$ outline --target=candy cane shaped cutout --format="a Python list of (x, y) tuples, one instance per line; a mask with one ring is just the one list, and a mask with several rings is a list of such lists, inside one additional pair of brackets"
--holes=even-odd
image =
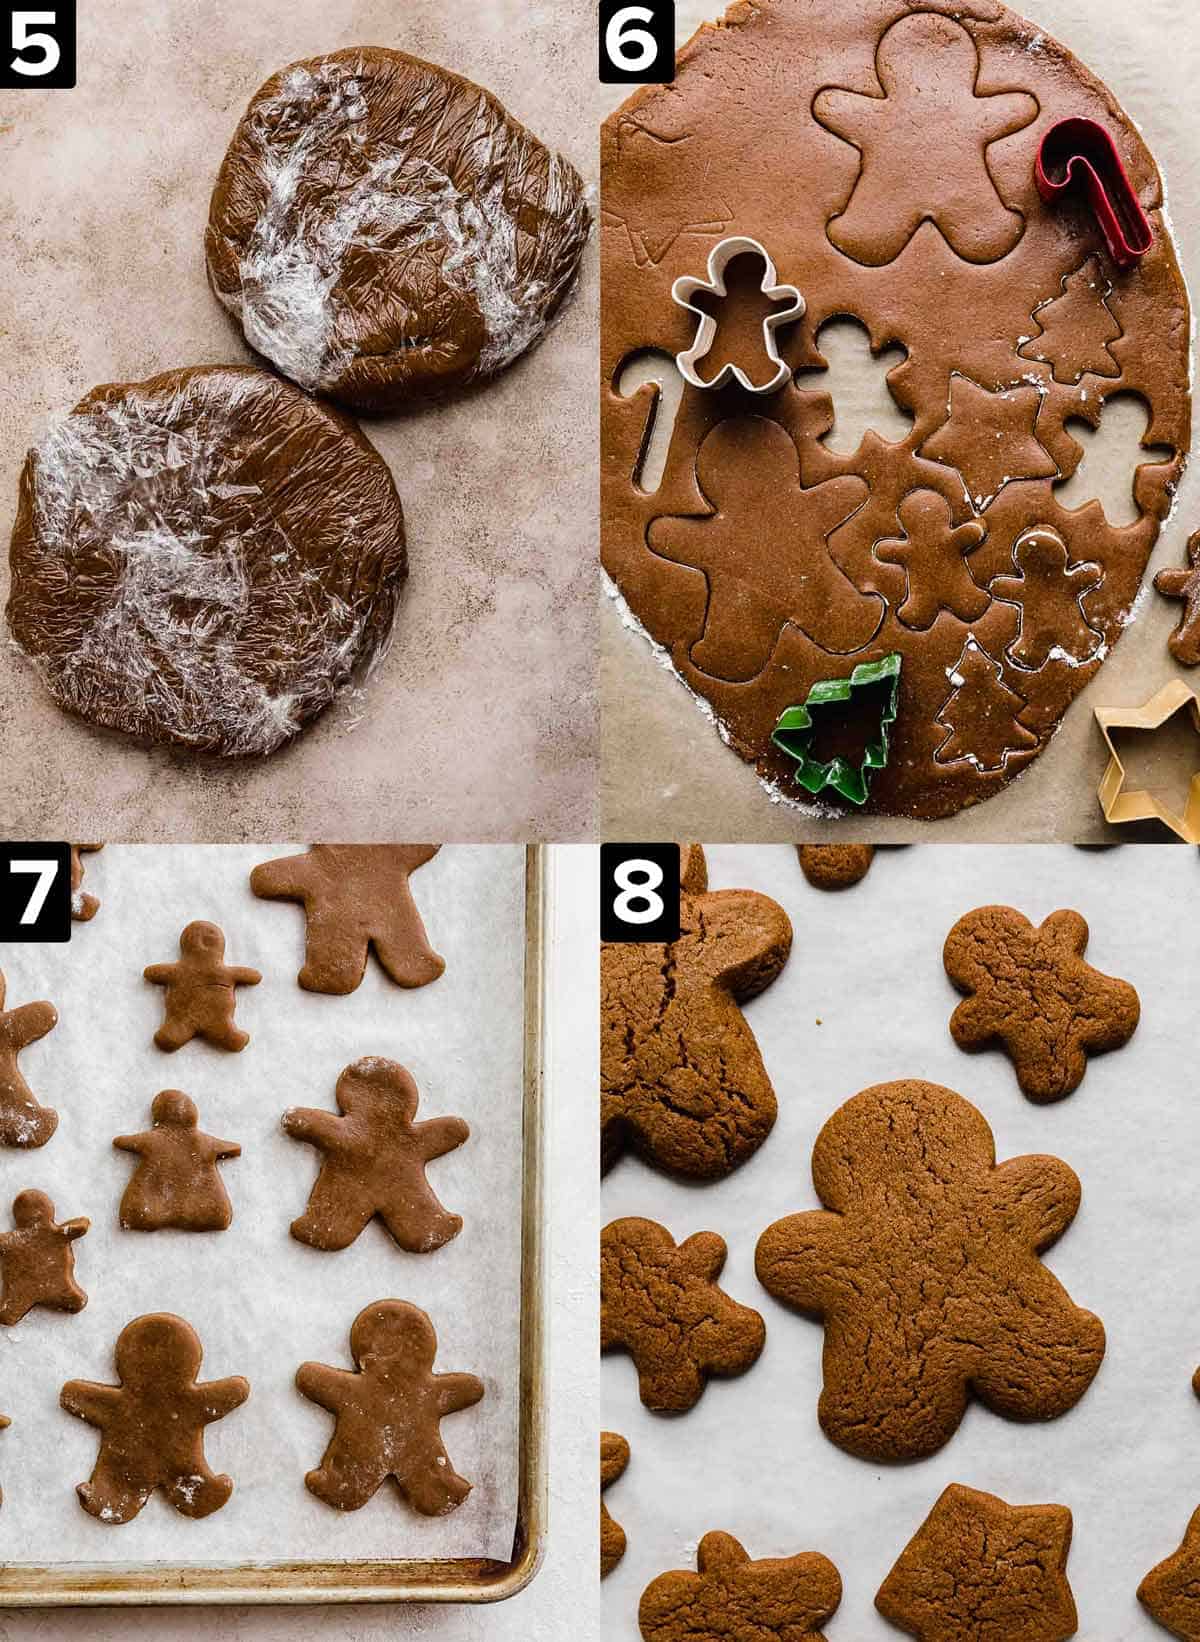
[(648, 494), (656, 494), (662, 482), (674, 429), (684, 392), (685, 384), (672, 355), (658, 350), (646, 350), (628, 357), (617, 373), (614, 385), (616, 393), (623, 398), (631, 398), (649, 382), (659, 391), (653, 396), (633, 477), (639, 489)]

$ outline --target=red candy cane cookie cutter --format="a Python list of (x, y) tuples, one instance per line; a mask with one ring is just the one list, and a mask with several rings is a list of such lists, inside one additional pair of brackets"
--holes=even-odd
[(1122, 270), (1133, 267), (1153, 245), (1154, 232), (1108, 129), (1086, 117), (1069, 117), (1054, 124), (1044, 135), (1038, 151), (1035, 175), (1039, 193), (1045, 202), (1055, 204), (1069, 191), (1083, 189), (1102, 229), (1113, 262)]

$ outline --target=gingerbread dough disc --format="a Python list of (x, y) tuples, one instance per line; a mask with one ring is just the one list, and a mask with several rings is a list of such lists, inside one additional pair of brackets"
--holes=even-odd
[(139, 384), (99, 386), (49, 432), (25, 463), (11, 551), (10, 628), (60, 705), (94, 723), (145, 738), (228, 755), (268, 754), (290, 739), (356, 677), (388, 638), (406, 565), (402, 510), (388, 468), (351, 421), (268, 373), (242, 367), (197, 367), (167, 373)]
[[(690, 688), (711, 706), (734, 748), (785, 796), (808, 802), (792, 760), (769, 739), (782, 711), (805, 701), (811, 686), (896, 652), (902, 659), (889, 763), (875, 774), (866, 807), (885, 814), (942, 817), (990, 796), (1036, 758), (1126, 625), (1189, 443), (1188, 308), (1152, 157), (1109, 93), (1068, 52), (996, 1), (902, 0), (757, 0), (732, 6), (720, 28), (703, 28), (681, 55), (674, 84), (641, 89), (605, 124), (602, 142), (603, 561), (620, 594)], [(675, 396), (622, 380), (628, 360), (651, 349), (663, 380), (679, 385), (672, 357), (693, 343), (698, 320), (671, 300), (676, 278), (705, 275), (709, 252), (733, 235), (756, 239), (807, 303), (803, 318), (772, 333), (794, 377), (773, 395), (685, 387), (670, 429), (656, 425)], [(1154, 227), (1154, 246), (1138, 265), (1119, 272), (1084, 199), (1044, 205), (1034, 182), (1041, 137), (1066, 116), (1091, 117), (1110, 132)], [(870, 428), (849, 455), (826, 443), (845, 386), (820, 354), (820, 329), (836, 315), (861, 322), (864, 349), (903, 351), (886, 384), (912, 429), (895, 444)], [(1114, 394), (1137, 394), (1149, 410), (1142, 452), (1129, 448), (1130, 524), (1110, 522), (1096, 499), (1067, 511), (1055, 488), (1082, 460), (1071, 419), (1102, 426)], [(762, 366), (764, 298), (744, 279), (735, 298), (717, 306), (713, 359), (733, 351)], [(822, 708), (818, 760), (862, 756), (863, 728)], [(669, 437), (663, 479), (652, 491), (640, 482), (644, 449)]]
[(590, 225), (581, 179), (571, 166), (515, 121), (489, 92), (443, 69), (389, 49), (363, 46), (292, 64), (257, 91), (233, 138), (213, 193), (206, 243), (210, 283), (254, 348), (300, 385), (363, 411), (390, 411), (444, 394), (503, 370), (540, 337), (573, 283)]

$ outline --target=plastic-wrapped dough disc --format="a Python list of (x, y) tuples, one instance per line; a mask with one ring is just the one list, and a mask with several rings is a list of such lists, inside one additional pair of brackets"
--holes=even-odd
[(249, 344), (300, 385), (363, 411), (386, 412), (434, 398), (499, 372), (539, 339), (573, 283), (591, 224), (580, 178), (573, 167), (514, 120), (491, 93), (441, 68), (384, 47), (345, 50), (285, 67), (256, 93), (233, 138), (213, 193), (206, 243), (209, 277), (215, 293), (239, 322)]
[(267, 754), (294, 736), (367, 666), (391, 634), (397, 594), (407, 572), (402, 509), (387, 465), (350, 420), (269, 373), (246, 367), (196, 367), (169, 372), (142, 383), (99, 386), (53, 427), (25, 461), (11, 549), (10, 629), (61, 707), (97, 724), (143, 738), (228, 755)]

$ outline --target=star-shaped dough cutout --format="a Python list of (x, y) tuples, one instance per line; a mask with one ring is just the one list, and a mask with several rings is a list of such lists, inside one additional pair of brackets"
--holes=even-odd
[(1112, 739), (1113, 730), (1157, 730), (1179, 711), (1190, 708), (1193, 725), (1200, 736), (1200, 701), (1182, 680), (1172, 680), (1141, 707), (1095, 708), (1095, 716), (1111, 756), (1098, 790), (1098, 797), (1106, 820), (1113, 825), (1156, 818), (1187, 843), (1200, 845), (1200, 747), (1197, 752), (1197, 768), (1190, 781), (1187, 801), (1182, 815), (1165, 804), (1149, 789), (1126, 790), (1126, 771)]
[(1005, 486), (1011, 481), (1059, 476), (1059, 467), (1035, 435), (1042, 399), (1038, 389), (1030, 384), (1005, 386), (992, 391), (959, 373), (951, 373), (948, 418), (923, 443), (916, 455), (957, 469), (968, 501), (975, 513), (983, 513)]
[(995, 1496), (953, 1484), (946, 1489), (881, 1586), (874, 1603), (884, 1617), (922, 1642), (976, 1642), (984, 1636), (1008, 1637), (1021, 1642), (1064, 1642), (1077, 1631), (1077, 1612), (1065, 1571), (1072, 1531), (1071, 1511), (1060, 1505), (1010, 1506)]
[[(704, 182), (684, 195), (685, 162), (692, 135), (660, 136), (635, 120), (621, 122), (616, 139), (623, 163), (608, 170), (602, 209), (604, 216), (625, 226), (639, 267), (660, 264), (677, 239), (686, 234), (709, 236), (724, 232), (732, 216), (725, 202), (711, 195)], [(712, 214), (696, 218), (680, 200), (685, 197), (703, 201)]]
[(1156, 1621), (1183, 1642), (1200, 1642), (1200, 1508), (1190, 1518), (1183, 1540), (1177, 1550), (1147, 1574), (1136, 1591), (1138, 1599)]
[(896, 613), (901, 624), (921, 632), (930, 628), (944, 609), (965, 622), (979, 620), (989, 607), (989, 595), (974, 582), (965, 560), (987, 536), (986, 527), (974, 518), (955, 528), (949, 503), (938, 492), (921, 489), (908, 493), (900, 502), (896, 513), (904, 536), (877, 542), (873, 553), (881, 563), (896, 565), (905, 571), (906, 595)]
[(1200, 664), (1200, 530), (1189, 538), (1187, 545), (1189, 564), (1186, 568), (1167, 568), (1157, 574), (1154, 581), (1155, 589), (1165, 597), (1183, 601), (1184, 606), (1177, 627), (1167, 640), (1170, 652), (1180, 664), (1188, 667)]

